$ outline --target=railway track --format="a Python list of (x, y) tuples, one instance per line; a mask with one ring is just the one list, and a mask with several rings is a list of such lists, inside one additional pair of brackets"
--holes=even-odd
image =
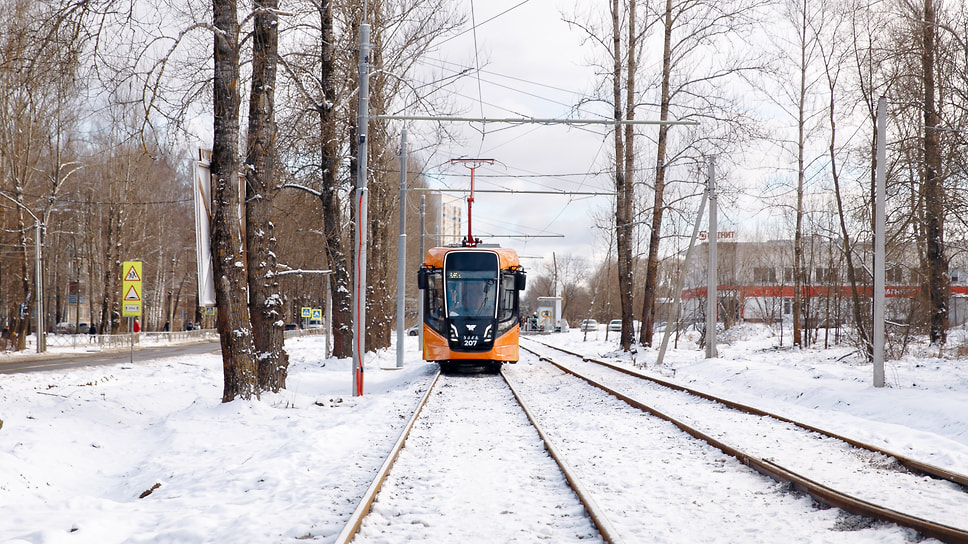
[(508, 385), (500, 376), (488, 375), (447, 376), (438, 373), (347, 525), (334, 542), (398, 542), (409, 540), (436, 542), (533, 542), (536, 537), (552, 542), (619, 542), (612, 529), (593, 503), (581, 494), (582, 487), (560, 456), (550, 457), (545, 450), (554, 451), (535, 431)]
[[(925, 536), (948, 542), (968, 542), (968, 494), (966, 487), (968, 477), (810, 426), (760, 410), (676, 385), (641, 373), (537, 342), (540, 348), (521, 346), (561, 372), (575, 376), (637, 408), (657, 416), (726, 453), (752, 468), (811, 496), (821, 503), (858, 515), (910, 528)], [(549, 355), (553, 349), (555, 361)]]

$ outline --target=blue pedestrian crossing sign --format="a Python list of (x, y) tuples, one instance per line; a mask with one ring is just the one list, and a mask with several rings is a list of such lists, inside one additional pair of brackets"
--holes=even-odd
[(310, 318), (312, 314), (312, 308), (310, 307), (301, 307), (301, 317), (304, 318)]

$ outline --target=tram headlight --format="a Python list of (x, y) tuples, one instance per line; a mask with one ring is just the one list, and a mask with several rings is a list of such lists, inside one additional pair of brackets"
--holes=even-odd
[(483, 340), (486, 341), (491, 341), (492, 339), (492, 329), (493, 325), (489, 324), (485, 330), (483, 336)]
[(459, 340), (459, 335), (458, 330), (455, 324), (451, 323), (450, 326), (450, 340), (456, 342)]

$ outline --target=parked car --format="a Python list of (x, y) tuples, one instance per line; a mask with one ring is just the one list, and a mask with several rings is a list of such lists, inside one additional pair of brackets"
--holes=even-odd
[(284, 325), (284, 331), (296, 330), (298, 329), (298, 325), (294, 323), (288, 323)]
[(419, 323), (414, 325), (407, 329), (406, 334), (409, 336), (417, 336), (419, 335), (419, 331), (421, 324)]
[(610, 320), (607, 326), (609, 331), (616, 331), (621, 332), (622, 328), (622, 319), (614, 319)]
[(75, 334), (75, 327), (74, 323), (70, 322), (60, 322), (55, 325), (54, 332), (56, 334)]
[(89, 332), (90, 326), (88, 323), (83, 322), (78, 324), (77, 329), (77, 333), (80, 334), (85, 334)]
[(598, 331), (598, 322), (593, 319), (586, 319), (581, 322), (580, 327), (580, 331), (584, 332)]

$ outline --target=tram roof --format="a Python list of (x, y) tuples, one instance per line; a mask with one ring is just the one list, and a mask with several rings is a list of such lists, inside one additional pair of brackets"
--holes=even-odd
[(429, 267), (438, 268), (443, 268), (444, 256), (448, 253), (457, 251), (468, 252), (482, 252), (497, 253), (499, 260), (499, 265), (501, 269), (517, 268), (521, 266), (517, 254), (513, 249), (497, 247), (470, 247), (456, 246), (454, 247), (435, 247), (428, 250), (424, 260), (424, 265)]

